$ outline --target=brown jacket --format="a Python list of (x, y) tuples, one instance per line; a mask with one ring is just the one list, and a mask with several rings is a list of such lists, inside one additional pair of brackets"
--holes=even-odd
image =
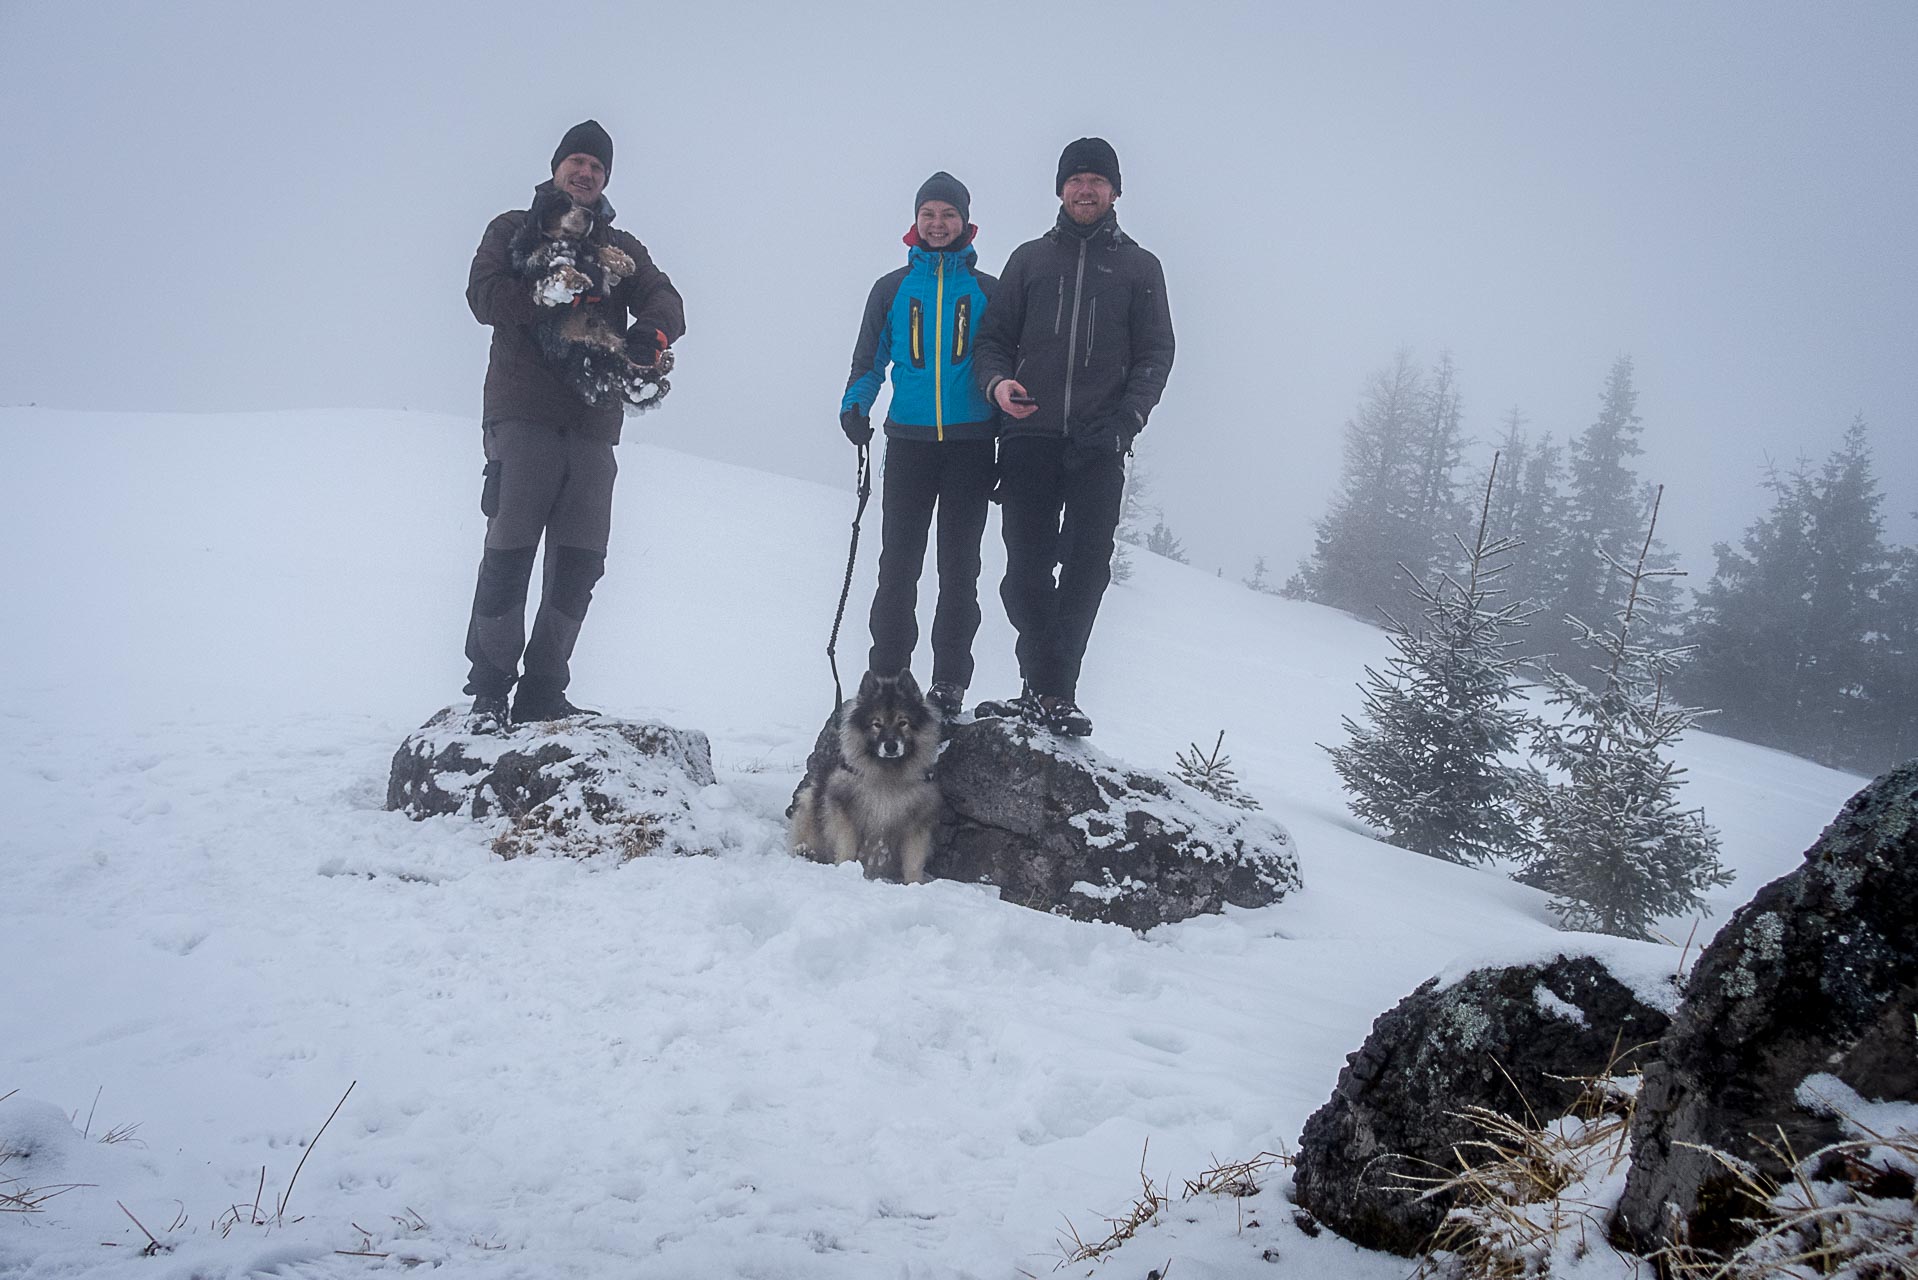
[[(475, 318), (493, 329), (483, 403), (483, 421), (528, 420), (617, 442), (624, 417), (620, 404), (590, 405), (560, 379), (545, 362), (531, 330), (542, 309), (533, 300), (531, 282), (513, 273), (507, 245), (528, 216), (527, 209), (502, 213), (489, 224), (472, 262), (466, 296)], [(611, 226), (612, 208), (602, 200), (599, 223), (592, 235), (619, 248), (634, 258), (638, 270), (597, 304), (614, 327), (626, 334), (642, 359), (648, 358), (656, 331), (670, 344), (685, 333), (683, 301), (666, 274), (653, 263), (643, 244), (627, 232)]]

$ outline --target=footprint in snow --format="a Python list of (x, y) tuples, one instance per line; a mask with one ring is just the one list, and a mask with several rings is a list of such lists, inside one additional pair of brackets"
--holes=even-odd
[(1143, 1046), (1169, 1054), (1183, 1054), (1190, 1047), (1187, 1038), (1175, 1031), (1162, 1028), (1135, 1028), (1129, 1032), (1130, 1038)]

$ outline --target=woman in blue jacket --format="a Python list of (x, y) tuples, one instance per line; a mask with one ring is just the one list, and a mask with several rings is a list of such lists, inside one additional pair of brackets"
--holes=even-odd
[(874, 434), (869, 416), (889, 373), (893, 390), (885, 422), (886, 447), (882, 486), (882, 540), (878, 584), (871, 610), (870, 671), (888, 677), (908, 668), (918, 641), (917, 588), (934, 511), (938, 517), (938, 596), (932, 629), (933, 669), (927, 697), (947, 715), (959, 711), (973, 672), (972, 643), (981, 618), (977, 592), (981, 542), (993, 483), (996, 416), (973, 377), (973, 338), (997, 279), (976, 270), (968, 190), (943, 170), (929, 178), (916, 193), (914, 226), (906, 235), (908, 264), (878, 279), (869, 296), (840, 413), (842, 428), (855, 445), (866, 445)]

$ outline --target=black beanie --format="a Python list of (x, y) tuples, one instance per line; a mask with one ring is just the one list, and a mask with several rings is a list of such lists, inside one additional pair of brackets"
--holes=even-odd
[(958, 211), (962, 223), (969, 223), (969, 192), (963, 183), (945, 171), (939, 171), (926, 180), (918, 190), (914, 203), (914, 215), (916, 219), (919, 208), (929, 200), (939, 200), (953, 205)]
[(1111, 144), (1100, 138), (1088, 137), (1079, 139), (1067, 145), (1061, 155), (1058, 168), (1055, 193), (1062, 196), (1065, 183), (1073, 174), (1090, 172), (1106, 177), (1112, 185), (1114, 196), (1121, 194), (1121, 182), (1118, 158)]
[(577, 153), (590, 155), (600, 160), (610, 178), (613, 160), (613, 144), (609, 134), (596, 120), (589, 119), (574, 126), (566, 132), (552, 158), (550, 168), (555, 173), (565, 157)]

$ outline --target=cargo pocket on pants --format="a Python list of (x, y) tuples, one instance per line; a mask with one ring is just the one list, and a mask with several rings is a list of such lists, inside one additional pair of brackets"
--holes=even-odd
[(493, 460), (485, 463), (483, 471), (483, 482), (480, 506), (483, 515), (490, 519), (498, 514), (500, 503), (502, 460)]

